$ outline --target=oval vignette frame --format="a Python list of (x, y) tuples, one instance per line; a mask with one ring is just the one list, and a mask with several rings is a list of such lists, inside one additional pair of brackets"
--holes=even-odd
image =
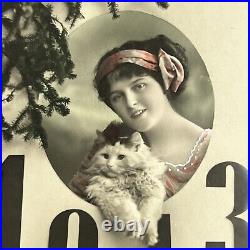
[(189, 76), (187, 80), (185, 88), (172, 103), (172, 105), (176, 111), (186, 118), (204, 128), (212, 128), (214, 116), (214, 98), (212, 85), (205, 65), (200, 55), (188, 38), (184, 34), (171, 24), (164, 20), (146, 13), (134, 11), (120, 11), (120, 18), (113, 20), (111, 14), (100, 15), (89, 20), (80, 26), (70, 34), (69, 41), (69, 46), (75, 67), (77, 78), (73, 80), (66, 80), (64, 84), (58, 88), (58, 92), (63, 96), (70, 97), (70, 113), (67, 117), (62, 117), (56, 114), (49, 118), (44, 119), (43, 124), (48, 134), (48, 140), (49, 146), (46, 152), (48, 158), (52, 166), (59, 177), (66, 185), (80, 166), (81, 161), (83, 157), (91, 147), (96, 134), (95, 133), (96, 129), (102, 130), (113, 120), (119, 120), (118, 116), (102, 103), (98, 99), (97, 94), (93, 86), (94, 70), (99, 59), (102, 56), (111, 49), (120, 45), (129, 40), (142, 40), (151, 38), (159, 34), (164, 34), (174, 41), (181, 44), (185, 48), (189, 63)]

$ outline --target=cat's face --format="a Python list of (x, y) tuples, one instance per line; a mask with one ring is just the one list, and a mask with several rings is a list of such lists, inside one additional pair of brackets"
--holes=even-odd
[(129, 161), (128, 161), (130, 153), (126, 147), (118, 143), (117, 142), (114, 146), (110, 145), (105, 146), (95, 154), (91, 161), (95, 166), (95, 167), (99, 169), (100, 173), (106, 175), (110, 177), (114, 177), (128, 171)]
[(105, 175), (109, 177), (115, 177), (142, 167), (140, 163), (142, 162), (145, 155), (145, 151), (149, 151), (148, 150), (141, 137), (139, 133), (134, 133), (129, 139), (127, 143), (121, 144), (118, 142), (114, 145), (106, 145), (96, 152), (96, 153), (92, 158), (90, 162), (91, 166), (89, 170), (93, 173), (99, 173)]

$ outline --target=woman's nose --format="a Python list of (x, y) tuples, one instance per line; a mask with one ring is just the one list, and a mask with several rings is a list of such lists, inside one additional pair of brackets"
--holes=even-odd
[(136, 106), (137, 102), (136, 96), (132, 93), (127, 93), (126, 95), (126, 99), (127, 107), (130, 108), (134, 108), (132, 107)]

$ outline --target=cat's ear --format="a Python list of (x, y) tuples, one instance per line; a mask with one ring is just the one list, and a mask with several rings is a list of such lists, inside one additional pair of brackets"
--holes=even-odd
[(129, 146), (135, 149), (135, 151), (138, 151), (139, 148), (144, 142), (139, 132), (135, 132), (130, 136), (129, 141)]
[(97, 137), (95, 141), (95, 142), (99, 144), (100, 143), (105, 143), (106, 141), (106, 139), (102, 132), (101, 132), (98, 130), (96, 130)]

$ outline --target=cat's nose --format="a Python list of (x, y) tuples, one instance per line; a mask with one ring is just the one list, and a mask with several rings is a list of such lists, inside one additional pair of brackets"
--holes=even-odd
[(113, 166), (109, 164), (106, 166), (111, 169), (113, 168)]

